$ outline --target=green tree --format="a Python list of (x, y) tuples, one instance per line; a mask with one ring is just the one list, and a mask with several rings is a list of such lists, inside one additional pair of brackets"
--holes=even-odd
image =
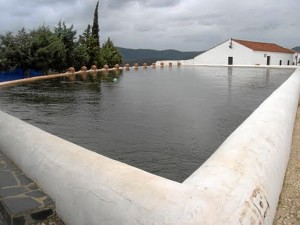
[(99, 1), (97, 1), (96, 7), (94, 12), (94, 16), (92, 28), (92, 36), (94, 37), (95, 41), (94, 45), (100, 47), (100, 43), (99, 30), (100, 32), (98, 21), (98, 15)]
[(91, 27), (89, 23), (87, 27), (88, 28), (86, 28), (82, 34), (83, 35), (79, 35), (79, 41), (81, 44), (85, 44), (90, 46), (89, 42), (92, 35), (91, 31)]
[(64, 66), (66, 68), (72, 66), (74, 66), (74, 60), (75, 56), (74, 52), (75, 44), (74, 40), (76, 39), (76, 35), (77, 31), (75, 30), (73, 30), (73, 25), (72, 25), (69, 27), (66, 26), (65, 22), (61, 22), (60, 20), (57, 26), (58, 27), (54, 27), (54, 32), (61, 40), (65, 47), (65, 53), (66, 57), (64, 62), (61, 62), (62, 65), (60, 66)]
[(31, 34), (26, 32), (25, 28), (22, 28), (17, 34), (15, 38), (16, 45), (15, 46), (15, 50), (16, 50), (15, 54), (15, 58), (14, 58), (16, 66), (23, 68), (26, 74), (28, 72), (30, 68), (32, 63), (31, 50), (31, 46), (32, 40), (30, 35)]
[(79, 40), (76, 43), (76, 29), (75, 31), (72, 24), (69, 28), (65, 23), (66, 22), (59, 21), (58, 25), (51, 31), (49, 27), (43, 26), (28, 32), (23, 28), (14, 35), (13, 33), (9, 32), (4, 35), (0, 35), (0, 70), (6, 70), (13, 69), (20, 67), (27, 71), (30, 69), (42, 70), (46, 72), (50, 70), (61, 72), (68, 67), (72, 66), (78, 69), (85, 64), (88, 68), (94, 64), (100, 67), (107, 63), (111, 67), (122, 62), (121, 56), (118, 50), (114, 45), (110, 38), (103, 44), (102, 51), (100, 47), (98, 16), (99, 1), (97, 1), (96, 7), (94, 13), (94, 18), (92, 28), (89, 24), (86, 30), (79, 36)]
[(66, 56), (65, 53), (65, 48), (64, 44), (61, 39), (55, 34), (47, 27), (42, 26), (37, 29), (31, 32), (32, 43), (31, 47), (32, 57), (33, 60), (31, 65), (33, 69), (42, 70), (46, 73), (51, 69), (54, 70), (62, 70), (62, 65), (58, 63), (64, 60)]
[(16, 40), (12, 32), (9, 32), (4, 35), (1, 35), (0, 37), (0, 41), (1, 45), (0, 48), (1, 54), (0, 52), (1, 62), (1, 70), (6, 70), (13, 69), (17, 67), (17, 65), (15, 65), (15, 60), (16, 44)]
[(25, 28), (22, 28), (22, 29), (18, 31), (16, 35), (14, 35), (10, 32), (5, 35), (1, 35), (0, 37), (1, 47), (1, 64), (2, 70), (7, 70), (12, 69), (12, 70), (18, 67), (22, 68), (25, 72), (26, 73), (30, 69), (32, 61), (31, 52), (31, 46), (32, 40), (30, 34), (31, 33), (26, 32)]
[(100, 49), (96, 42), (97, 42), (93, 35), (91, 31), (91, 27), (89, 24), (86, 29), (83, 33), (83, 34), (79, 36), (79, 43), (86, 46), (88, 55), (89, 55), (89, 59), (87, 63), (86, 64), (87, 67), (91, 67), (93, 65), (101, 66)]
[(23, 28), (14, 35), (10, 32), (5, 35), (0, 35), (1, 49), (1, 70), (13, 70), (19, 67), (23, 69), (25, 73), (29, 71), (29, 69), (42, 70), (46, 72), (50, 69), (59, 70), (63, 69), (59, 65), (60, 62), (64, 61), (65, 57), (65, 48), (60, 38), (53, 34), (48, 27), (42, 26), (35, 30), (28, 32)]
[(94, 42), (91, 31), (91, 27), (89, 23), (87, 27), (88, 28), (86, 28), (82, 34), (83, 35), (79, 35), (79, 39), (78, 44), (81, 46), (85, 46), (86, 48), (87, 53), (89, 57), (88, 56), (88, 61), (86, 62), (86, 66), (89, 67), (93, 64), (92, 63), (91, 61), (93, 57), (93, 51), (92, 53), (93, 46), (93, 42)]
[(89, 63), (90, 59), (89, 50), (86, 45), (87, 44), (83, 44), (79, 42), (78, 42), (75, 47), (74, 50), (74, 66), (76, 70), (78, 70), (83, 66), (90, 66)]
[(101, 51), (101, 60), (103, 64), (107, 64), (109, 67), (113, 67), (116, 64), (121, 64), (122, 62), (122, 57), (120, 53), (116, 47), (115, 47), (113, 42), (109, 37), (106, 42), (103, 45)]
[(62, 41), (54, 35), (53, 34), (50, 38), (49, 51), (50, 56), (49, 69), (58, 72), (62, 72), (66, 70), (65, 64), (60, 63), (66, 60), (66, 54), (65, 47)]

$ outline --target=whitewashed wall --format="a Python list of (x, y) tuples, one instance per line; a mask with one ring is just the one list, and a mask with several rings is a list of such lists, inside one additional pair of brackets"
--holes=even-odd
[(257, 52), (253, 52), (253, 65), (257, 65), (255, 64), (262, 65), (267, 65), (267, 56), (270, 56), (270, 65), (279, 65), (279, 61), (282, 60), (282, 65), (288, 65), (288, 59), (289, 61), (289, 65), (293, 65), (294, 60), (293, 55), (293, 54), (284, 53), (270, 52), (263, 52), (255, 51)]
[(230, 42), (230, 40), (227, 41), (213, 48), (198, 56), (194, 58), (194, 64), (197, 65), (203, 65), (207, 64), (218, 65), (228, 65), (228, 56), (233, 57), (233, 65), (238, 64), (243, 65), (248, 64), (252, 64), (252, 50), (249, 49), (233, 41), (232, 48), (229, 48)]
[(175, 182), (143, 171), (125, 164), (100, 155), (41, 130), (5, 113), (0, 111), (0, 149), (16, 163), (25, 173), (39, 184), (56, 202), (58, 213), (68, 225), (116, 225), (151, 224), (194, 225), (198, 224), (213, 225), (233, 225), (237, 224), (272, 225), (289, 155), (293, 128), (300, 90), (300, 73), (298, 69), (289, 79), (266, 100), (259, 107), (241, 126), (234, 131), (216, 152), (194, 173), (182, 183)]
[(300, 63), (300, 53), (296, 52), (295, 51), (293, 58), (295, 65), (298, 65), (299, 67)]
[(284, 53), (268, 52), (262, 52), (254, 51), (234, 41), (232, 41), (232, 48), (229, 48), (231, 41), (227, 39), (227, 41), (215, 47), (196, 57), (192, 60), (183, 60), (182, 63), (184, 65), (228, 65), (228, 57), (233, 57), (233, 65), (267, 65), (267, 56), (271, 56), (270, 65), (279, 65), (279, 60), (282, 60), (282, 65), (287, 65), (287, 61), (289, 60), (291, 66), (294, 61), (293, 54)]

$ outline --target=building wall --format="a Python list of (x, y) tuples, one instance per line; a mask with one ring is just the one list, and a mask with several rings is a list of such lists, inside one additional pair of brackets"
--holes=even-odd
[(227, 65), (228, 63), (228, 57), (233, 57), (233, 64), (249, 64), (249, 61), (251, 61), (253, 51), (237, 43), (233, 42), (232, 43), (232, 48), (229, 47), (230, 43), (229, 39), (221, 44), (194, 58), (194, 64), (208, 64)]
[(289, 61), (289, 65), (293, 65), (294, 60), (293, 55), (293, 54), (286, 53), (268, 52), (262, 52), (257, 51), (253, 52), (253, 59), (254, 65), (267, 65), (267, 56), (270, 56), (270, 65), (279, 65), (281, 59), (281, 65), (288, 65), (288, 61)]
[(294, 64), (296, 65), (300, 65), (300, 53), (299, 52), (295, 52), (294, 55)]
[(294, 59), (293, 54), (272, 52), (262, 52), (254, 51), (234, 41), (228, 40), (215, 47), (196, 57), (192, 60), (186, 60), (182, 61), (182, 65), (228, 65), (228, 57), (233, 57), (233, 65), (267, 65), (267, 56), (270, 56), (270, 65), (279, 65), (279, 61), (282, 60), (282, 65), (287, 65), (289, 60), (289, 65), (293, 65)]

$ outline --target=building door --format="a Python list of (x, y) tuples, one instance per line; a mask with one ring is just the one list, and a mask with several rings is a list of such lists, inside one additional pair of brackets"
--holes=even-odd
[(233, 57), (228, 57), (228, 65), (233, 65)]
[(291, 64), (290, 63), (289, 59), (287, 62), (287, 65)]
[(282, 60), (280, 60), (279, 63), (279, 65), (282, 65)]
[(269, 56), (267, 56), (267, 65), (270, 65), (270, 61), (271, 57)]

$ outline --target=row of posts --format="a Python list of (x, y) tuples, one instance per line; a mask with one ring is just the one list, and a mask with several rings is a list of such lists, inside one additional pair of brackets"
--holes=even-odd
[[(75, 68), (73, 67), (69, 67), (67, 71), (72, 74), (75, 73)], [(87, 68), (86, 66), (82, 66), (80, 71), (83, 72), (87, 72)], [(97, 70), (97, 66), (96, 65), (92, 65), (90, 69), (90, 70), (95, 71)], [(123, 68), (126, 70), (128, 70), (130, 69), (130, 65), (129, 64), (125, 64)], [(116, 70), (120, 69), (119, 63), (114, 66), (114, 68), (110, 68)], [(139, 68), (139, 64), (137, 63), (136, 62), (133, 66), (134, 69), (138, 69)], [(104, 65), (103, 68), (104, 70), (108, 70), (110, 69), (108, 65)], [(141, 66), (145, 69), (149, 67), (148, 66), (147, 63), (145, 63)], [(164, 67), (165, 65), (165, 63), (164, 62), (160, 62), (159, 67)], [(157, 66), (156, 63), (152, 63), (151, 67), (154, 68), (158, 67)], [(173, 65), (172, 61), (167, 64), (170, 67), (174, 66)], [(181, 63), (179, 62), (177, 62), (177, 66), (181, 66)]]
[[(165, 64), (164, 62), (160, 62), (159, 66), (162, 67), (166, 66), (165, 65)], [(136, 69), (139, 67), (138, 63), (135, 63), (133, 67)], [(148, 67), (147, 63), (145, 63), (141, 66), (144, 68), (147, 68)], [(152, 68), (156, 68), (157, 64), (156, 66), (156, 63), (152, 63)], [(174, 63), (170, 62), (168, 63), (169, 67), (171, 67), (174, 65), (172, 64)], [(126, 63), (125, 68), (129, 68), (130, 67), (128, 63), (127, 65)], [(181, 63), (179, 62), (177, 62), (177, 66), (181, 66)]]

